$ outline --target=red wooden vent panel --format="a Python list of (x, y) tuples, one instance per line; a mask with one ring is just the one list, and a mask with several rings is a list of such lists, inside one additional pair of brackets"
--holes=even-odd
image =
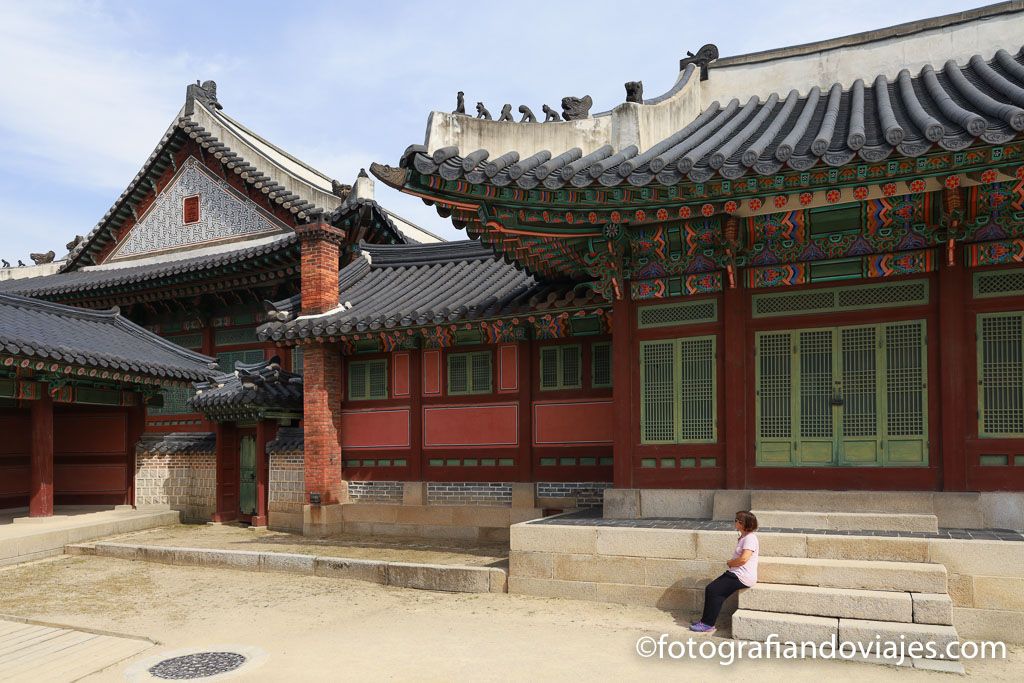
[(408, 448), (410, 444), (410, 411), (407, 408), (392, 410), (342, 411), (342, 449), (373, 448)]
[(435, 350), (423, 351), (422, 358), (422, 372), (423, 394), (427, 396), (435, 396), (440, 395), (441, 372), (440, 365), (441, 361), (440, 352)]
[(407, 352), (393, 353), (392, 363), (393, 391), (393, 397), (405, 397), (409, 396), (410, 390), (410, 354)]
[(567, 402), (535, 403), (534, 408), (534, 441), (535, 445), (562, 446), (589, 444), (611, 444), (613, 440), (614, 409), (612, 401), (587, 401), (583, 402)]
[(183, 224), (196, 223), (200, 221), (200, 197), (197, 195), (183, 198)]
[(502, 345), (499, 350), (499, 391), (514, 391), (518, 390), (518, 347), (515, 345)]
[(424, 446), (429, 448), (446, 447), (494, 447), (518, 445), (518, 435), (519, 425), (517, 404), (501, 404), (477, 406), (452, 406), (430, 407), (424, 409)]

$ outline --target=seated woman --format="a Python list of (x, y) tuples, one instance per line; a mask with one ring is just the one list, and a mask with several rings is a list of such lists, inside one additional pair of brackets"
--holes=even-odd
[(706, 587), (704, 608), (701, 619), (691, 625), (690, 629), (695, 632), (712, 633), (716, 630), (715, 625), (724, 601), (739, 589), (753, 586), (757, 580), (757, 573), (759, 550), (759, 542), (755, 532), (759, 525), (754, 514), (749, 511), (738, 511), (735, 517), (735, 527), (740, 535), (732, 557), (727, 563), (728, 569)]

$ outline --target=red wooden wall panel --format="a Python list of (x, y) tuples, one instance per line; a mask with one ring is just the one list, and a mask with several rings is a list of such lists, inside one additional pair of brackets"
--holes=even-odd
[(410, 408), (376, 409), (342, 411), (342, 427), (341, 432), (343, 449), (375, 448), (410, 448), (411, 441)]
[(466, 405), (432, 406), (424, 408), (424, 448), (510, 447), (518, 445), (519, 413), (518, 404), (492, 404), (488, 405)]

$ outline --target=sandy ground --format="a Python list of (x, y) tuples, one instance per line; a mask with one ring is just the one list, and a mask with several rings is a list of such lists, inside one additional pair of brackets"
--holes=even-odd
[(386, 561), (412, 562), (436, 564), (490, 565), (507, 561), (509, 544), (471, 544), (454, 541), (342, 535), (321, 539), (305, 537), (295, 534), (227, 525), (174, 525), (106, 538), (103, 542), (132, 543), (146, 545), (309, 554)]
[[(741, 676), (757, 681), (888, 680), (958, 680), (948, 675), (845, 662), (741, 662), (727, 668), (714, 661), (641, 659), (634, 651), (639, 636), (665, 634), (685, 641), (688, 616), (655, 609), (501, 594), (448, 594), (383, 587), (374, 584), (324, 578), (172, 566), (94, 557), (64, 557), (0, 570), (0, 613), (150, 637), (162, 643), (158, 648), (86, 679), (90, 681), (119, 681), (133, 662), (183, 648), (231, 645), (259, 647), (269, 655), (259, 667), (239, 674), (235, 680), (270, 681), (338, 680), (342, 679), (442, 681), (455, 680), (724, 680)], [(1020, 680), (1024, 667), (1024, 648), (1014, 647), (1009, 661), (981, 661), (968, 663), (968, 674), (976, 680)]]

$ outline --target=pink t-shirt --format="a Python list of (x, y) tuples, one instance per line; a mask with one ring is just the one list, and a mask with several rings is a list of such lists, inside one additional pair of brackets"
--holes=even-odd
[(750, 550), (753, 552), (744, 565), (734, 568), (727, 569), (736, 575), (740, 582), (749, 587), (754, 585), (757, 581), (757, 574), (759, 550), (759, 541), (755, 533), (752, 532), (739, 537), (734, 553), (731, 559), (738, 559), (742, 554), (744, 550)]

